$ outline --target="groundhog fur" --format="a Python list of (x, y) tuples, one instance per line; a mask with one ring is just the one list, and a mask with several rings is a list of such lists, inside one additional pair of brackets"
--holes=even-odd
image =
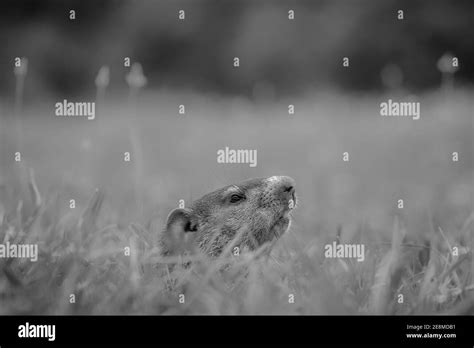
[(247, 180), (238, 184), (229, 185), (207, 194), (192, 203), (189, 208), (177, 208), (169, 213), (165, 227), (159, 237), (159, 242), (160, 253), (164, 256), (180, 255), (185, 253), (190, 254), (200, 251), (212, 257), (217, 257), (228, 247), (231, 240), (230, 248), (238, 247), (245, 250), (255, 250), (266, 243), (274, 241), (287, 231), (290, 225), (290, 213), (296, 205), (295, 182), (290, 176), (273, 176), (266, 178), (256, 178)]

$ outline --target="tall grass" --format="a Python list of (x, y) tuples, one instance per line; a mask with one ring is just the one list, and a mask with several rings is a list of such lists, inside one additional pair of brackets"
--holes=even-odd
[[(81, 214), (57, 214), (55, 197), (41, 199), (32, 173), (29, 184), (33, 208), (30, 216), (21, 216), (21, 207), (1, 212), (0, 241), (14, 243), (39, 243), (40, 253), (37, 263), (19, 259), (0, 259), (2, 275), (0, 282), (1, 314), (278, 314), (384, 314), (461, 313), (472, 312), (473, 295), (472, 250), (464, 245), (459, 256), (453, 256), (447, 241), (439, 235), (430, 243), (428, 260), (420, 261), (419, 254), (423, 247), (406, 246), (404, 227), (396, 218), (393, 226), (391, 246), (372, 247), (367, 252), (365, 262), (324, 259), (322, 253), (301, 246), (294, 235), (287, 236), (273, 251), (270, 258), (261, 258), (260, 251), (210, 260), (205, 257), (195, 257), (190, 266), (183, 258), (161, 258), (155, 245), (155, 232), (137, 223), (122, 227), (110, 221), (102, 210), (107, 198), (99, 191), (94, 193)], [(473, 213), (456, 234), (460, 238), (468, 238), (474, 219)], [(403, 303), (397, 303), (399, 293), (404, 295)], [(71, 294), (75, 294), (75, 302), (71, 304)], [(130, 255), (125, 252), (125, 247), (130, 247)], [(291, 294), (295, 302), (288, 301)], [(168, 267), (172, 262), (176, 267)]]

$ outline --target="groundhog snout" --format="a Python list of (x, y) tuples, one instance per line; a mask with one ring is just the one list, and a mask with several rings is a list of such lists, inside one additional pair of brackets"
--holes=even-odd
[(275, 196), (283, 203), (283, 205), (288, 207), (288, 209), (292, 209), (296, 203), (295, 185), (295, 181), (291, 177), (285, 176), (275, 176), (268, 179), (270, 185), (270, 189)]

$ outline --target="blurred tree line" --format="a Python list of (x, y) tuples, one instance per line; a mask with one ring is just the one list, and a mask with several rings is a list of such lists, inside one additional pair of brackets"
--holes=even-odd
[[(111, 67), (111, 83), (113, 88), (125, 87), (123, 57), (141, 62), (151, 87), (181, 87), (226, 93), (249, 94), (257, 87), (269, 88), (277, 94), (298, 93), (310, 87), (332, 87), (351, 90), (378, 90), (384, 87), (380, 75), (386, 65), (396, 68), (403, 78), (403, 88), (419, 90), (437, 87), (442, 79), (435, 63), (447, 50), (459, 58), (460, 67), (456, 75), (457, 82), (472, 83), (474, 76), (472, 64), (474, 55), (474, 0), (291, 0), (227, 0), (97, 0), (91, 1), (69, 0), (1, 0), (0, 7), (0, 90), (2, 94), (12, 93), (14, 83), (12, 67), (14, 57), (27, 56), (29, 60), (30, 93), (45, 91), (66, 96), (92, 90), (95, 74), (104, 63)], [(233, 69), (233, 57), (240, 57), (240, 69)], [(342, 66), (342, 57), (350, 57), (349, 69)], [(177, 20), (180, 9), (185, 10), (185, 21)], [(76, 20), (69, 20), (70, 9), (76, 10)], [(404, 10), (404, 20), (397, 20), (398, 9)], [(295, 10), (295, 20), (288, 20), (288, 12)]]

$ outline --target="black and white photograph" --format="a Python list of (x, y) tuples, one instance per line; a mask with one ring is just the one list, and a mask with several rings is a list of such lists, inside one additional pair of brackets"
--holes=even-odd
[[(316, 330), (314, 339), (336, 343), (384, 341), (393, 344), (474, 344), (472, 329), (474, 310), (474, 1), (468, 0), (60, 0), (0, 0), (0, 322), (0, 344), (72, 343), (76, 340), (95, 340), (79, 332), (83, 324), (100, 333), (98, 326), (117, 319), (116, 335), (127, 335), (118, 317), (130, 324), (130, 336), (152, 335), (138, 321), (174, 326), (233, 326), (226, 320), (237, 320), (259, 336), (258, 323), (278, 319), (273, 334), (281, 333), (285, 320), (304, 320)], [(117, 342), (105, 332), (96, 342)], [(395, 329), (383, 320), (402, 320)], [(191, 339), (183, 330), (175, 341)], [(203, 344), (218, 343), (207, 337), (199, 337)]]

